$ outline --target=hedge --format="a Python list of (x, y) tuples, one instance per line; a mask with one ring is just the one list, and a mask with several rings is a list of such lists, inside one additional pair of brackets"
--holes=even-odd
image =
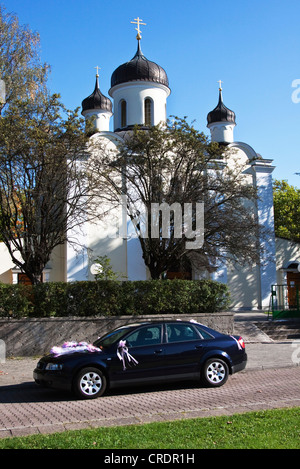
[(229, 306), (229, 293), (226, 285), (208, 280), (191, 281), (179, 280), (121, 281), (102, 280), (101, 281), (84, 281), (68, 283), (59, 282), (47, 283), (32, 286), (0, 284), (0, 317), (49, 317), (54, 316), (58, 317), (71, 316), (83, 317), (92, 316), (109, 316), (155, 314), (212, 313), (224, 310)]

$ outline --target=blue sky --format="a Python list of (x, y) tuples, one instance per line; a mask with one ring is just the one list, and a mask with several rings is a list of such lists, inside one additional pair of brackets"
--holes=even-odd
[(142, 29), (142, 51), (147, 58), (163, 66), (167, 72), (172, 93), (168, 99), (167, 115), (187, 116), (190, 122), (195, 120), (194, 127), (207, 133), (206, 116), (216, 105), (218, 100), (218, 79), (223, 81), (223, 96), (225, 105), (235, 111), (237, 123), (234, 134), (235, 140), (246, 142), (265, 158), (273, 159), (276, 169), (273, 174), (274, 178), (287, 180), (290, 184), (300, 187), (300, 176), (293, 174), (300, 171), (300, 151), (299, 147), (300, 123), (300, 103), (292, 101), (292, 92), (300, 102), (300, 29), (299, 25), (300, 0), (189, 0), (184, 2), (177, 0), (146, 0), (142, 2), (133, 0), (0, 0), (8, 11), (16, 13), (21, 23), (40, 33), (42, 59), (52, 67), (49, 84), (51, 92), (59, 92), (65, 105), (72, 110), (81, 105), (81, 101), (93, 91), (96, 71), (93, 67), (100, 66), (100, 89), (107, 97), (112, 72), (121, 64), (131, 59), (135, 53), (137, 44), (135, 26), (129, 22), (139, 16), (146, 24)]

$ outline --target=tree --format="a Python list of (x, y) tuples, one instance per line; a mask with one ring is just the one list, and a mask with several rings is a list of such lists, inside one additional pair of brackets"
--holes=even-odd
[(8, 12), (0, 5), (0, 78), (4, 80), (6, 91), (6, 104), (1, 107), (2, 113), (0, 120), (0, 241), (4, 242), (14, 263), (35, 283), (39, 282), (44, 268), (54, 248), (66, 242), (69, 230), (79, 225), (89, 217), (87, 206), (92, 207), (92, 202), (89, 198), (90, 182), (85, 170), (88, 124), (78, 117), (78, 111), (68, 111), (59, 100), (58, 94), (51, 96), (47, 88), (47, 76), (50, 66), (41, 62), (39, 51), (39, 35), (25, 26), (20, 25), (17, 16)]
[(6, 97), (6, 109), (11, 101), (35, 97), (40, 93), (44, 93), (46, 88), (46, 84), (49, 67), (47, 64), (41, 63), (39, 51), (40, 41), (39, 34), (30, 30), (27, 26), (20, 25), (17, 16), (11, 13), (6, 12), (5, 8), (0, 5), (0, 78), (5, 81)]
[[(160, 278), (162, 274), (174, 266), (192, 264), (199, 269), (213, 269), (223, 257), (240, 263), (258, 261), (257, 233), (259, 228), (250, 206), (255, 202), (256, 194), (252, 185), (248, 184), (243, 173), (244, 167), (238, 164), (233, 167), (229, 162), (229, 155), (225, 147), (208, 141), (206, 136), (196, 130), (183, 119), (178, 119), (166, 125), (154, 126), (145, 131), (136, 127), (132, 132), (127, 134), (123, 143), (118, 146), (117, 152), (104, 155), (102, 147), (97, 158), (93, 159), (95, 166), (92, 171), (102, 183), (103, 195), (106, 189), (107, 199), (115, 200), (117, 195), (123, 197), (127, 212), (134, 225), (141, 245), (144, 261), (150, 272), (152, 278)], [(164, 226), (167, 217), (170, 224)]]
[(277, 236), (295, 241), (300, 243), (300, 189), (290, 185), (284, 180), (275, 180), (273, 184), (274, 213), (275, 231)]
[(29, 278), (34, 283), (39, 283), (43, 269), (50, 258), (52, 252), (55, 247), (66, 242), (68, 230), (85, 220), (86, 209), (89, 204), (89, 182), (84, 168), (85, 164), (87, 138), (84, 121), (78, 117), (77, 112), (66, 111), (56, 95), (50, 96), (45, 95), (37, 100), (33, 99), (12, 102), (0, 121), (0, 204), (1, 208), (0, 227), (0, 235), (8, 250), (13, 261)]
[(119, 273), (117, 273), (113, 270), (110, 259), (105, 255), (106, 256), (100, 256), (95, 259), (93, 264), (95, 271), (95, 279), (96, 281), (107, 280), (117, 281), (118, 280), (124, 276)]

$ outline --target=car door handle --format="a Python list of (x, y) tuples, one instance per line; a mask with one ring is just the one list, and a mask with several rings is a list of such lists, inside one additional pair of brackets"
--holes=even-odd
[(154, 353), (156, 354), (159, 354), (163, 352), (163, 350), (162, 349), (158, 349), (157, 350), (156, 349)]
[(197, 345), (196, 344), (195, 349), (199, 350), (202, 349), (203, 346), (201, 345)]

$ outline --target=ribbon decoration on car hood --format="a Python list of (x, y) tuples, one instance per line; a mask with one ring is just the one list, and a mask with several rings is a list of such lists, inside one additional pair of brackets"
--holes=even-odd
[(55, 354), (53, 355), (58, 356), (66, 354), (80, 352), (84, 351), (93, 352), (101, 352), (101, 349), (98, 348), (92, 345), (85, 342), (81, 342), (77, 343), (78, 342), (66, 342), (60, 347), (55, 346), (51, 348), (50, 353)]

